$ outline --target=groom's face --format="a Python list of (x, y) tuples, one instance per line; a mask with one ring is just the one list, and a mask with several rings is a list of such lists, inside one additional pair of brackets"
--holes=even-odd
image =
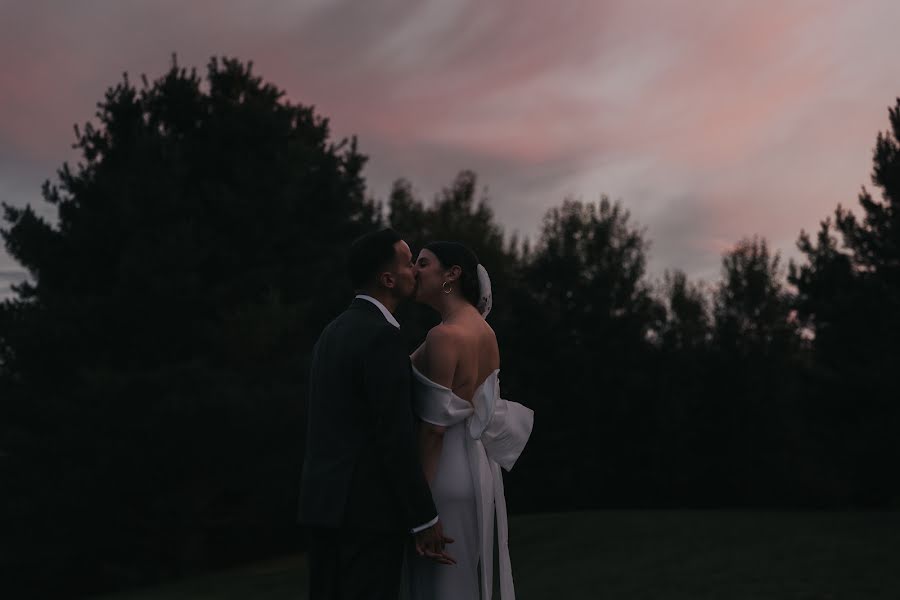
[(417, 284), (411, 250), (406, 242), (401, 240), (394, 245), (395, 253), (395, 262), (392, 269), (394, 284), (393, 290), (397, 297), (405, 299), (412, 297), (415, 293)]

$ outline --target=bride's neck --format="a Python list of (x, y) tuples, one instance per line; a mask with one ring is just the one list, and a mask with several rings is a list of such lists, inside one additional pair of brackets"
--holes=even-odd
[(446, 322), (451, 320), (463, 313), (471, 304), (465, 300), (455, 295), (443, 298), (439, 306), (436, 307), (441, 317), (442, 322)]

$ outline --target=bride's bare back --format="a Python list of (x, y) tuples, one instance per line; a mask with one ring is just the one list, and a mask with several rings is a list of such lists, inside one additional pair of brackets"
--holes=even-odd
[(469, 305), (429, 331), (425, 341), (412, 355), (412, 361), (417, 370), (434, 382), (449, 388), (462, 399), (471, 402), (476, 390), (500, 365), (499, 349), (494, 331), (473, 306)]

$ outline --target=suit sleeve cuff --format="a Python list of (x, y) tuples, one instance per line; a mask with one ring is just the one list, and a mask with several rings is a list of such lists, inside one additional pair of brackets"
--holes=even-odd
[(435, 516), (432, 520), (425, 524), (412, 528), (411, 533), (414, 534), (418, 533), (435, 525), (439, 520), (439, 516)]

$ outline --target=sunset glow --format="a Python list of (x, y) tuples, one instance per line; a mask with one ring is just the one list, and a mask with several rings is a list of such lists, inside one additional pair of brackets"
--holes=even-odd
[[(133, 81), (163, 74), (175, 52), (181, 65), (202, 70), (213, 54), (253, 61), (255, 73), (285, 90), (290, 101), (313, 105), (330, 120), (336, 136), (358, 135), (361, 149), (370, 159), (366, 172), (371, 197), (386, 199), (392, 181), (403, 176), (428, 200), (464, 168), (476, 171), (504, 230), (535, 237), (544, 212), (570, 195), (592, 202), (604, 194), (622, 202), (651, 239), (650, 275), (678, 267), (693, 277), (716, 279), (721, 252), (744, 236), (759, 234), (790, 258), (800, 229), (812, 230), (839, 203), (852, 206), (862, 185), (868, 185), (876, 133), (887, 128), (887, 108), (900, 93), (900, 41), (892, 30), (900, 17), (900, 5), (888, 0), (763, 3), (747, 1), (500, 2), (383, 0), (365, 3), (284, 1), (253, 5), (241, 2), (6, 2), (0, 9), (0, 46), (6, 61), (0, 75), (0, 200), (19, 207), (29, 203), (50, 219), (54, 214), (40, 199), (40, 186), (66, 160), (74, 162), (72, 125), (90, 120), (105, 89), (128, 71)], [(0, 251), (0, 298), (23, 276), (17, 263)]]

